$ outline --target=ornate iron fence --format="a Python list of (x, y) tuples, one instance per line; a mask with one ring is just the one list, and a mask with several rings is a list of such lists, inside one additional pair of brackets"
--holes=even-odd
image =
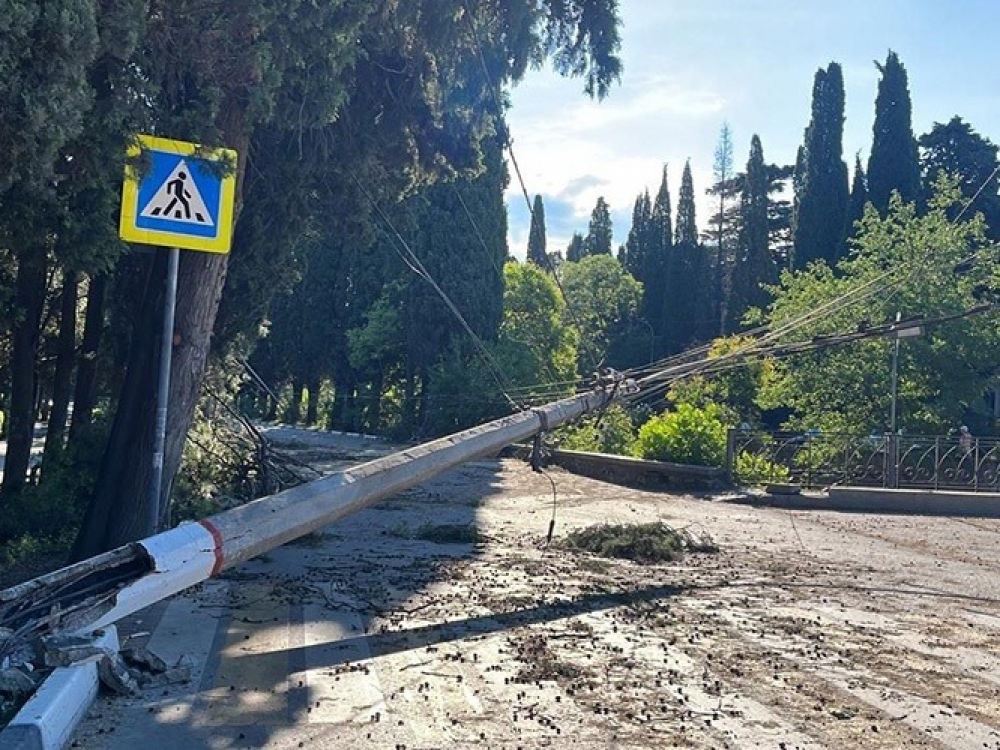
[(735, 429), (730, 431), (727, 455), (727, 467), (735, 481), (744, 484), (786, 483), (808, 488), (821, 488), (833, 485), (923, 489), (947, 489), (982, 492), (1000, 492), (1000, 441), (993, 438), (974, 438), (963, 441), (957, 437), (893, 435), (873, 435), (867, 436), (817, 433), (761, 432)]

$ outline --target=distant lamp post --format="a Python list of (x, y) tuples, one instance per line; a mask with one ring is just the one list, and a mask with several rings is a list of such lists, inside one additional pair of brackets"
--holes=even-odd
[(897, 428), (898, 370), (900, 339), (920, 336), (923, 332), (922, 326), (915, 321), (900, 322), (900, 316), (897, 312), (896, 324), (891, 332), (893, 339), (893, 345), (891, 365), (891, 381), (890, 430), (890, 447), (889, 486), (894, 488), (898, 486), (898, 437)]

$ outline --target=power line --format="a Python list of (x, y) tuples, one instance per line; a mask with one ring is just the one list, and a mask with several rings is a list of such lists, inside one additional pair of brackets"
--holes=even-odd
[(404, 263), (416, 274), (429, 283), (468, 334), (479, 352), (490, 373), (508, 402), (516, 410), (522, 410), (521, 406), (509, 396), (506, 389), (510, 382), (502, 367), (489, 351), (485, 344), (468, 323), (455, 304), (428, 271), (379, 205), (365, 188), (352, 170), (347, 170), (357, 187), (369, 202), (390, 231), (399, 244), (391, 242), (393, 249)]

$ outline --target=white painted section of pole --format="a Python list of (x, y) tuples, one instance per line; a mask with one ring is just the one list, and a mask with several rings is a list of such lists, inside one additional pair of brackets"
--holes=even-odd
[(495, 421), (387, 456), (224, 512), (195, 523), (186, 524), (138, 542), (152, 560), (154, 570), (119, 590), (111, 608), (85, 627), (89, 629), (118, 620), (238, 564), (327, 525), (384, 498), (408, 489), (462, 463), (496, 453), (507, 445), (525, 439), (542, 430), (551, 429), (609, 403), (613, 390), (596, 390)]
[[(97, 662), (92, 662), (55, 669), (45, 680), (0, 734), (0, 750), (60, 750), (67, 745), (80, 722), (85, 716), (98, 692), (99, 683)], [(116, 629), (112, 626), (104, 629), (95, 641), (95, 645), (117, 653), (119, 646)]]
[(169, 389), (179, 263), (179, 248), (168, 248), (168, 264), (160, 350), (154, 448), (152, 462), (152, 476), (149, 492), (148, 524), (151, 532), (155, 534), (160, 528), (161, 510), (160, 506), (163, 477), (167, 421), (169, 402)]
[(114, 622), (128, 614), (138, 611), (211, 577), (217, 565), (218, 553), (216, 539), (206, 527), (198, 523), (184, 523), (172, 529), (139, 542), (153, 563), (155, 569), (118, 592), (114, 608), (86, 626), (88, 630), (101, 627)]

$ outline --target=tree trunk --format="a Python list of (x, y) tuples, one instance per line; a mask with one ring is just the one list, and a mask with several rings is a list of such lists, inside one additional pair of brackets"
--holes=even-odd
[(92, 496), (72, 552), (73, 560), (81, 560), (117, 546), (111, 539), (118, 531), (117, 517), (124, 516), (135, 524), (135, 536), (123, 542), (141, 538), (148, 527), (148, 483), (151, 478), (155, 401), (157, 337), (154, 313), (162, 309), (166, 255), (160, 252), (151, 268), (144, 285), (145, 290), (137, 321), (118, 404)]
[(380, 431), (381, 425), (381, 411), (382, 389), (384, 380), (381, 368), (378, 373), (373, 379), (370, 385), (369, 403), (366, 412), (365, 424), (361, 431), (376, 434)]
[(77, 365), (77, 375), (73, 403), (73, 412), (69, 434), (69, 441), (74, 444), (91, 424), (97, 389), (97, 357), (104, 326), (104, 312), (107, 277), (104, 273), (90, 279), (81, 349)]
[(317, 377), (309, 382), (307, 386), (308, 395), (305, 421), (307, 426), (315, 426), (318, 416), (318, 407), (320, 387), (320, 382)]
[(11, 396), (8, 417), (8, 441), (5, 459), (3, 482), (0, 486), (0, 499), (6, 500), (16, 494), (25, 484), (34, 434), (35, 410), (35, 367), (40, 323), (44, 305), (47, 263), (46, 251), (40, 247), (21, 255), (18, 267), (15, 286), (15, 309), (18, 313), (13, 328), (10, 362), (11, 380)]
[(52, 387), (52, 404), (47, 427), (43, 458), (43, 465), (50, 466), (57, 460), (62, 452), (72, 389), (72, 380), (76, 343), (76, 319), (78, 292), (78, 274), (74, 271), (65, 271), (63, 275), (63, 286), (61, 294), (60, 327), (57, 347), (55, 372)]
[[(211, 336), (228, 268), (228, 254), (186, 251), (181, 254), (178, 280), (162, 486), (155, 501), (158, 507), (151, 513), (150, 504), (160, 332), (162, 328), (162, 304), (165, 284), (166, 252), (157, 252), (156, 292), (144, 299), (143, 312), (132, 342), (128, 368), (113, 426), (91, 501), (72, 554), (79, 560), (144, 537), (158, 530), (161, 522), (151, 522), (151, 518), (166, 519), (168, 499), (195, 410), (208, 359)], [(222, 142), (236, 150), (237, 217), (239, 212), (239, 197), (245, 169), (249, 139), (243, 90), (236, 87), (240, 94), (222, 104), (218, 127)], [(155, 296), (159, 304), (151, 305), (148, 297)]]
[(334, 387), (333, 402), (331, 406), (327, 422), (327, 428), (331, 430), (337, 430), (342, 429), (346, 408), (346, 396), (347, 390), (343, 378), (336, 378), (333, 383)]
[(282, 420), (291, 425), (295, 425), (299, 423), (301, 418), (301, 404), (304, 386), (301, 380), (297, 378), (293, 378), (291, 399)]

